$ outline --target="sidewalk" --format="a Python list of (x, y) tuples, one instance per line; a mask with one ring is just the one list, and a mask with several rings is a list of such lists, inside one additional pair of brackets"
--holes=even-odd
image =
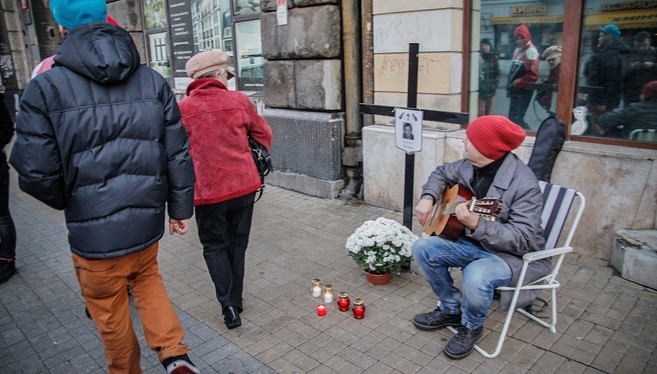
[[(256, 206), (247, 260), (242, 328), (226, 330), (203, 257), (194, 222), (186, 236), (167, 236), (161, 241), (159, 261), (164, 282), (186, 330), (191, 359), (206, 373), (415, 373), (524, 372), (541, 373), (657, 373), (657, 292), (616, 277), (606, 262), (569, 254), (560, 276), (562, 287), (557, 294), (560, 311), (556, 335), (516, 315), (510, 329), (510, 334), (498, 359), (485, 359), (476, 352), (457, 362), (441, 354), (451, 335), (448, 331), (419, 331), (411, 325), (413, 315), (434, 308), (437, 300), (422, 277), (412, 270), (394, 277), (389, 285), (372, 287), (344, 249), (345, 240), (363, 221), (383, 216), (401, 221), (401, 213), (358, 203), (316, 198), (269, 186)], [(62, 212), (51, 210), (18, 190), (13, 179), (11, 207), (18, 233), (18, 274), (0, 287), (0, 373), (106, 373), (103, 351), (93, 322), (87, 319), (71, 263)], [(355, 320), (351, 313), (338, 312), (335, 302), (329, 306), (327, 316), (319, 318), (314, 310), (319, 299), (311, 297), (311, 280), (315, 277), (332, 284), (337, 291), (347, 291), (352, 299), (363, 298), (367, 309), (365, 319)], [(133, 316), (142, 350), (142, 366), (145, 373), (165, 373), (154, 354), (146, 347), (134, 308)], [(493, 311), (486, 323), (485, 349), (491, 347), (504, 314)]]

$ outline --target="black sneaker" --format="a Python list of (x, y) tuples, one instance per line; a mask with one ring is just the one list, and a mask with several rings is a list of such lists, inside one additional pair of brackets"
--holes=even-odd
[(457, 334), (452, 338), (444, 349), (445, 355), (453, 359), (461, 359), (469, 355), (477, 342), (481, 337), (483, 333), (483, 325), (475, 329), (469, 329), (466, 327), (461, 325), (458, 329)]
[(10, 279), (16, 272), (15, 262), (14, 258), (10, 260), (0, 260), (0, 284), (4, 283)]
[(455, 314), (448, 314), (441, 311), (440, 308), (436, 308), (435, 310), (427, 313), (423, 313), (419, 314), (414, 317), (413, 323), (418, 329), (425, 330), (433, 330), (449, 326), (460, 326), (461, 322), (461, 313)]

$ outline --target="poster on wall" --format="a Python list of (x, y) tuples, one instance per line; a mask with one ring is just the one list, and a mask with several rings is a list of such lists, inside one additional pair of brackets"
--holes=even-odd
[(166, 5), (165, 0), (144, 0), (144, 12), (146, 27), (148, 29), (152, 29), (163, 28), (167, 26), (166, 11)]
[(173, 58), (172, 69), (173, 67), (174, 87), (177, 90), (185, 90), (190, 81), (186, 74), (185, 67), (186, 62), (194, 55), (194, 40), (192, 26), (192, 18), (190, 2), (185, 0), (169, 0), (169, 23), (171, 26), (171, 41)]

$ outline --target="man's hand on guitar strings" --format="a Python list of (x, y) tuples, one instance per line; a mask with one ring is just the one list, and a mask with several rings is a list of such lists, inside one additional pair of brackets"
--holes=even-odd
[(462, 222), (466, 226), (472, 230), (475, 230), (478, 224), (480, 217), (480, 215), (476, 213), (470, 211), (468, 208), (469, 200), (463, 203), (458, 205), (455, 210), (455, 214), (458, 220)]
[(421, 199), (419, 203), (415, 206), (415, 213), (417, 217), (419, 222), (422, 226), (426, 225), (430, 217), (431, 213), (433, 209), (433, 203), (431, 200)]

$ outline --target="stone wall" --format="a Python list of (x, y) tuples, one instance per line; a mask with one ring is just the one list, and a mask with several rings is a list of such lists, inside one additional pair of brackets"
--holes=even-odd
[(341, 13), (338, 1), (308, 1), (296, 0), (288, 2), (288, 25), (277, 25), (276, 1), (260, 1), (263, 12), (261, 19), (262, 45), (265, 60), (264, 97), (267, 108), (264, 115), (272, 126), (274, 137), (272, 148), (272, 157), (276, 171), (267, 181), (272, 184), (317, 196), (336, 198), (344, 184), (341, 159), (343, 140), (343, 96)]
[[(418, 108), (460, 112), (461, 99), (462, 43), (463, 1), (445, 1), (431, 0), (414, 2), (389, 0), (374, 0), (373, 5), (374, 98), (375, 104), (405, 107), (407, 103), (408, 59), (409, 43), (419, 43), (418, 90)], [(387, 122), (387, 119), (376, 117), (377, 122)]]

